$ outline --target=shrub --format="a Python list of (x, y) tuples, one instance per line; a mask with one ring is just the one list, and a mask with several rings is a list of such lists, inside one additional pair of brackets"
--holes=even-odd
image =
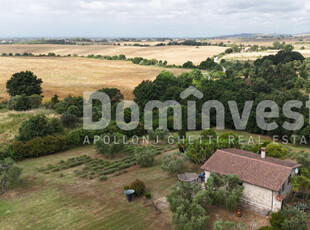
[(34, 94), (29, 97), (30, 103), (32, 109), (39, 108), (40, 104), (41, 106), (42, 100), (42, 96), (40, 95)]
[(81, 116), (81, 112), (79, 108), (75, 105), (71, 105), (68, 109), (67, 112), (71, 114), (77, 116), (75, 117), (80, 117)]
[(151, 197), (151, 193), (148, 192), (144, 194), (146, 198), (146, 199), (150, 199)]
[(202, 131), (201, 132), (200, 134), (204, 140), (209, 140), (210, 138), (212, 139), (217, 137), (215, 136), (217, 136), (215, 131), (211, 129), (206, 129)]
[(284, 218), (285, 218), (282, 212), (275, 212), (277, 213), (272, 213), (272, 215), (270, 219), (270, 223), (273, 228), (276, 229), (282, 229), (283, 221), (284, 223)]
[(124, 144), (124, 140), (125, 136), (119, 133), (116, 133), (112, 135), (109, 135), (110, 139), (109, 143), (106, 143), (103, 141), (103, 137), (99, 138), (102, 140), (97, 141), (95, 144), (95, 148), (96, 152), (110, 157), (112, 157), (116, 156), (114, 155), (123, 151), (125, 146)]
[(284, 219), (282, 227), (283, 230), (292, 230), (290, 229), (299, 230), (304, 230), (308, 229), (307, 226), (308, 218), (307, 213), (295, 207), (287, 206), (281, 211), (283, 213)]
[(15, 141), (11, 146), (10, 156), (15, 160), (22, 160), (24, 158), (28, 157), (30, 151), (30, 147), (31, 146), (27, 145), (21, 141)]
[(57, 103), (55, 105), (55, 110), (60, 114), (62, 114), (68, 111), (68, 108), (73, 105), (78, 107), (80, 112), (80, 114), (82, 114), (83, 108), (83, 98), (79, 96), (80, 97), (73, 97), (70, 95), (69, 95), (62, 101), (58, 103), (58, 100)]
[(69, 113), (68, 112), (64, 112), (66, 113), (63, 113), (61, 117), (61, 121), (62, 125), (66, 127), (71, 128), (75, 127), (77, 120), (77, 116)]
[(140, 196), (144, 193), (145, 189), (145, 185), (144, 182), (138, 179), (135, 180), (135, 181), (130, 184), (130, 189), (131, 189), (135, 190), (135, 194), (136, 196)]
[(126, 184), (124, 187), (124, 190), (128, 190), (129, 188), (128, 184), (127, 186)]
[(98, 177), (98, 180), (101, 181), (106, 181), (107, 179), (107, 177), (105, 176), (102, 176)]
[(31, 103), (29, 97), (28, 97), (24, 95), (18, 95), (11, 97), (8, 101), (7, 109), (8, 108), (10, 110), (23, 111), (31, 109)]
[(12, 144), (11, 150), (11, 154), (12, 158), (20, 160), (21, 159), (31, 157), (37, 157), (54, 153), (66, 150), (67, 149), (66, 138), (63, 136), (47, 136), (45, 137), (37, 137), (25, 143), (21, 142), (22, 141), (17, 141)]
[(148, 167), (152, 166), (153, 162), (154, 162), (154, 158), (156, 154), (157, 151), (156, 151), (155, 147), (151, 146), (146, 147), (144, 146), (140, 146), (136, 148), (135, 153), (136, 160), (137, 164), (141, 167)]
[(82, 145), (86, 136), (88, 136), (90, 142), (91, 140), (92, 142), (94, 135), (94, 131), (92, 130), (86, 130), (82, 128), (78, 128), (70, 131), (69, 132), (67, 135), (67, 141), (69, 145), (74, 146)]
[(47, 117), (43, 114), (37, 114), (39, 115), (34, 115), (32, 116), (27, 120), (22, 123), (20, 128), (19, 129), (19, 135), (17, 138), (18, 140), (27, 141), (32, 139), (36, 137), (43, 137), (52, 134), (51, 130), (48, 124), (48, 121)]
[(52, 118), (48, 120), (48, 125), (50, 129), (50, 133), (54, 133), (53, 134), (57, 133), (61, 133), (63, 132), (63, 128), (59, 119), (57, 118)]

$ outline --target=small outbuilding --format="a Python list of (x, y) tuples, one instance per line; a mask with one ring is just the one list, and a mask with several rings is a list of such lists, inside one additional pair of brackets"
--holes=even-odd
[(277, 159), (276, 158), (266, 157), (266, 149), (262, 147), (261, 155), (237, 149), (231, 148), (229, 149), (225, 149), (217, 150), (205, 163), (201, 168), (201, 169), (205, 171), (205, 181), (207, 180), (211, 173), (215, 173), (223, 175), (234, 174), (238, 176), (243, 183), (244, 188), (242, 200), (242, 205), (245, 207), (265, 215), (267, 215), (271, 212), (276, 212), (280, 210), (286, 197), (292, 192), (291, 177), (297, 174), (301, 165), (296, 163)]

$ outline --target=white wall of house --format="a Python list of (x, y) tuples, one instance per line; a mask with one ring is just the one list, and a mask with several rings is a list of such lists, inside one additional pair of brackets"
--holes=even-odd
[(273, 201), (272, 212), (277, 212), (281, 210), (282, 206), (282, 201), (276, 200), (277, 195), (280, 193), (278, 192), (273, 191)]

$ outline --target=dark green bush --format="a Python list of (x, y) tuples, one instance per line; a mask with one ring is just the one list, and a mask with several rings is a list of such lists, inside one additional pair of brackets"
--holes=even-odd
[(32, 115), (28, 120), (23, 121), (19, 129), (19, 134), (17, 138), (18, 140), (27, 141), (28, 141), (36, 137), (44, 137), (48, 135), (52, 135), (53, 134), (51, 129), (49, 125), (47, 117), (43, 114)]
[(151, 193), (148, 192), (144, 194), (147, 199), (150, 199), (151, 197)]
[(37, 157), (54, 153), (66, 150), (67, 148), (66, 138), (63, 136), (56, 136), (58, 137), (51, 136), (48, 136), (44, 137), (37, 137), (25, 143), (18, 141), (14, 142), (11, 147), (11, 156), (15, 159), (22, 160), (20, 159), (31, 157)]
[(140, 196), (144, 193), (145, 189), (145, 185), (144, 182), (138, 179), (135, 180), (135, 181), (130, 184), (130, 189), (131, 189), (135, 190), (135, 194), (136, 196)]
[(283, 221), (284, 223), (285, 218), (282, 212), (275, 212), (277, 213), (272, 213), (272, 215), (270, 219), (270, 223), (273, 228), (276, 229), (282, 229)]
[(61, 117), (61, 121), (62, 125), (66, 127), (71, 128), (75, 127), (76, 124), (78, 119), (77, 120), (77, 116), (69, 113), (68, 112), (64, 112), (66, 113), (63, 113)]

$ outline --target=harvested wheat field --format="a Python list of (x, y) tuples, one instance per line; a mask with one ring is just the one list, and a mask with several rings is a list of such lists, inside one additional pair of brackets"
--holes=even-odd
[[(258, 52), (253, 52), (237, 53), (233, 53), (226, 55), (223, 57), (224, 59), (235, 60), (245, 61), (248, 60), (255, 60), (264, 56), (270, 55), (274, 55), (280, 50), (266, 50), (268, 51)], [(294, 50), (300, 53), (306, 58), (310, 57), (310, 50)]]
[(37, 76), (43, 80), (42, 88), (46, 100), (56, 94), (63, 98), (69, 95), (82, 95), (84, 91), (91, 91), (106, 87), (115, 87), (119, 88), (127, 100), (133, 98), (132, 90), (143, 80), (153, 80), (163, 70), (170, 71), (177, 75), (188, 70), (182, 69), (166, 69), (158, 67), (136, 65), (126, 61), (118, 61), (98, 60), (86, 58), (74, 57), (0, 57), (0, 100), (7, 99), (8, 95), (6, 91), (6, 82), (14, 73), (27, 70), (34, 72)]
[(189, 60), (196, 64), (198, 64), (202, 61), (209, 57), (211, 57), (225, 51), (226, 47), (212, 46), (202, 46), (197, 48), (194, 46), (171, 46), (149, 47), (116, 46), (108, 45), (84, 45), (86, 46), (78, 45), (21, 45), (0, 45), (0, 53), (20, 53), (29, 52), (35, 54), (47, 54), (50, 52), (61, 55), (73, 54), (84, 55), (94, 54), (97, 55), (115, 55), (124, 54), (130, 58), (139, 56), (147, 59), (151, 59), (155, 58), (159, 60), (167, 60), (168, 64), (182, 64)]

